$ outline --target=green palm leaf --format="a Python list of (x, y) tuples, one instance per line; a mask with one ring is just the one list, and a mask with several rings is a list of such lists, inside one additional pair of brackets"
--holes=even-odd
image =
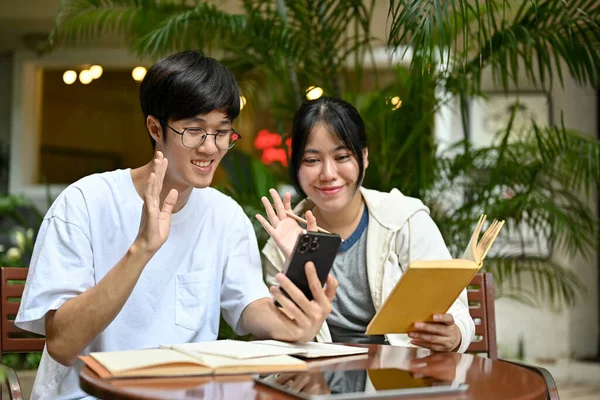
[(497, 295), (516, 298), (533, 306), (538, 306), (543, 302), (557, 309), (574, 304), (586, 295), (586, 289), (573, 271), (548, 259), (531, 257), (507, 257), (503, 258), (488, 258), (484, 264), (485, 270), (493, 273), (496, 280)]
[[(588, 253), (598, 238), (598, 220), (576, 193), (597, 190), (600, 178), (600, 144), (564, 127), (541, 128), (532, 123), (529, 135), (517, 138), (511, 123), (492, 146), (475, 150), (467, 140), (459, 142), (449, 153), (438, 156), (432, 133), (434, 114), (444, 104), (435, 94), (440, 87), (459, 98), (464, 127), (468, 123), (468, 97), (481, 95), (482, 69), (491, 68), (495, 81), (505, 89), (517, 83), (519, 74), (547, 88), (568, 73), (581, 83), (598, 83), (600, 31), (598, 26), (600, 7), (591, 0), (485, 0), (478, 2), (463, 0), (392, 0), (389, 7), (389, 46), (415, 49), (412, 69), (398, 68), (394, 83), (379, 92), (363, 93), (363, 71), (370, 61), (377, 88), (379, 88), (372, 47), (377, 43), (370, 34), (375, 1), (347, 0), (242, 0), (243, 14), (232, 14), (204, 1), (156, 0), (61, 0), (61, 10), (50, 42), (71, 44), (80, 40), (94, 40), (107, 35), (123, 35), (131, 51), (153, 58), (185, 49), (219, 50), (219, 58), (235, 73), (243, 93), (255, 107), (267, 107), (279, 132), (285, 132), (309, 85), (320, 85), (328, 95), (342, 95), (357, 105), (369, 129), (370, 164), (365, 181), (367, 186), (384, 191), (399, 186), (406, 194), (422, 198), (428, 205), (454, 255), (459, 257), (481, 212), (508, 221), (503, 233), (517, 235), (525, 225), (570, 253)], [(515, 256), (488, 259), (488, 268), (495, 273), (502, 295), (534, 303), (542, 297), (554, 304), (572, 304), (580, 290), (579, 282), (564, 266), (525, 252)], [(246, 161), (225, 169), (253, 171), (249, 184), (226, 188), (244, 204), (249, 215), (261, 209), (255, 197), (276, 179), (264, 166)], [(388, 100), (398, 95), (404, 103), (394, 111)], [(531, 281), (536, 293), (526, 285), (518, 285), (521, 279)]]
[[(481, 70), (490, 65), (496, 82), (507, 91), (510, 83), (518, 84), (518, 77), (520, 72), (533, 81), (551, 87), (556, 74), (561, 84), (563, 79), (562, 62), (566, 65), (570, 73), (581, 83), (599, 83), (600, 57), (598, 52), (600, 9), (592, 0), (565, 1), (561, 0), (523, 1), (501, 0), (494, 1), (488, 0), (474, 4), (466, 0), (433, 0), (414, 2), (406, 0), (391, 1), (390, 14), (391, 24), (389, 43), (394, 46), (408, 45), (422, 52), (424, 57), (431, 60), (442, 55), (442, 50), (451, 48), (454, 53), (454, 68), (470, 76), (473, 84), (478, 85), (481, 79)], [(449, 55), (445, 61), (450, 62)]]
[[(527, 251), (522, 229), (528, 226), (540, 240), (549, 241), (545, 245), (552, 248), (565, 250), (570, 257), (580, 254), (589, 255), (597, 243), (599, 227), (591, 209), (577, 194), (584, 188), (597, 187), (598, 166), (600, 162), (600, 143), (583, 137), (578, 133), (559, 127), (541, 128), (533, 124), (529, 134), (518, 140), (512, 138), (511, 124), (499, 138), (499, 144), (477, 149), (471, 149), (456, 156), (440, 157), (438, 170), (444, 174), (437, 180), (442, 183), (425, 194), (434, 206), (432, 212), (455, 256), (460, 256), (469, 240), (473, 224), (479, 214), (484, 212), (496, 219), (504, 219), (506, 224), (499, 238), (501, 243), (504, 237), (520, 237), (521, 253), (496, 257), (493, 272), (501, 285), (505, 279), (509, 284), (506, 290), (509, 295), (527, 302), (533, 299), (528, 285), (520, 286), (520, 280), (528, 276), (538, 299), (544, 299), (557, 306), (561, 304), (572, 305), (581, 291), (581, 284), (568, 268), (548, 258), (542, 258)], [(462, 142), (455, 146), (464, 149)], [(544, 244), (540, 242), (538, 246), (541, 251)]]

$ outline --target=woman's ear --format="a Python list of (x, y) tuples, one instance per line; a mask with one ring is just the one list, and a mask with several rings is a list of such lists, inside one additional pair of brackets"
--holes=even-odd
[(369, 164), (368, 159), (368, 148), (365, 147), (362, 151), (363, 153), (363, 161), (364, 169), (366, 169), (367, 168)]
[(155, 141), (158, 144), (163, 142), (163, 134), (162, 127), (159, 120), (153, 116), (149, 114), (146, 121), (148, 131), (150, 135)]

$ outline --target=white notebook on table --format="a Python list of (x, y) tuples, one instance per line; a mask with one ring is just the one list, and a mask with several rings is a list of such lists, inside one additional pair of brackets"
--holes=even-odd
[(267, 345), (270, 347), (279, 347), (294, 350), (300, 350), (300, 353), (296, 353), (293, 355), (304, 358), (310, 358), (331, 357), (351, 355), (368, 353), (368, 348), (360, 347), (348, 346), (336, 344), (313, 342), (296, 342), (292, 343), (273, 340), (261, 340), (252, 342)]

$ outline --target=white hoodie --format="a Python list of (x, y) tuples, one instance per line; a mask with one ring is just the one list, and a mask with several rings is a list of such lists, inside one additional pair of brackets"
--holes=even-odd
[[(410, 261), (421, 260), (435, 260), (450, 259), (451, 256), (437, 227), (429, 215), (429, 209), (418, 199), (405, 196), (395, 188), (389, 194), (360, 187), (360, 191), (366, 204), (369, 214), (369, 221), (367, 231), (367, 269), (369, 288), (375, 310), (379, 310), (385, 300), (395, 286)], [(475, 335), (475, 326), (469, 312), (466, 290), (464, 290), (448, 311), (452, 315), (461, 333), (462, 340), (457, 352), (465, 352)], [(274, 275), (282, 271), (285, 259), (271, 237), (261, 252), (266, 256), (265, 266), (266, 280), (269, 285), (277, 285)], [(411, 346), (409, 337), (404, 334), (389, 334), (385, 336), (391, 345)], [(325, 321), (316, 339), (320, 342), (332, 342), (331, 334)], [(304, 200), (293, 210), (301, 216), (315, 205), (309, 200)]]

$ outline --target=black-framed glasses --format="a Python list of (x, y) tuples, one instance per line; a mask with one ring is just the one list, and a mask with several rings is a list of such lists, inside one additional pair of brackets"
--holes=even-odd
[(183, 145), (188, 148), (196, 148), (202, 145), (206, 140), (208, 136), (214, 136), (216, 147), (221, 150), (229, 150), (241, 139), (241, 135), (233, 129), (222, 130), (218, 130), (213, 134), (208, 133), (204, 128), (185, 128), (180, 132), (175, 129), (165, 122), (163, 121), (166, 126), (174, 132), (181, 136)]

